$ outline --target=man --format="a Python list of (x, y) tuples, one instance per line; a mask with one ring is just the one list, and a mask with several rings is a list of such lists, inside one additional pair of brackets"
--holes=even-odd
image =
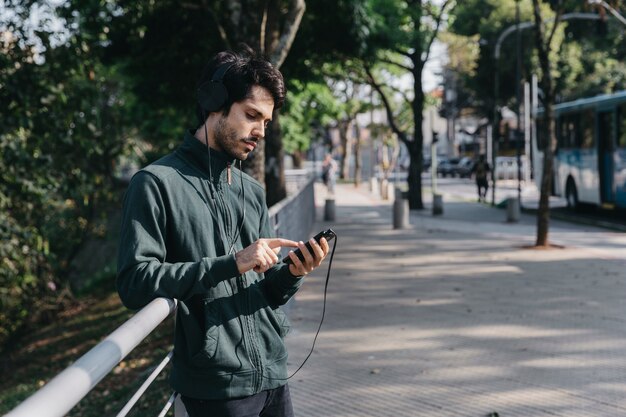
[(474, 173), (477, 187), (478, 197), (478, 202), (486, 201), (486, 197), (489, 185), (487, 176), (490, 171), (490, 167), (486, 160), (484, 155), (480, 155), (478, 160), (472, 168), (472, 173)]
[[(171, 381), (174, 390), (180, 394), (190, 416), (293, 416), (287, 383), (287, 354), (283, 339), (288, 330), (288, 320), (280, 308), (299, 288), (303, 276), (319, 266), (330, 249), (325, 238), (318, 244), (312, 241), (312, 253), (302, 243), (273, 237), (262, 187), (257, 181), (231, 166), (235, 160), (245, 160), (263, 138), (274, 109), (282, 106), (285, 94), (283, 77), (269, 62), (246, 53), (223, 52), (215, 56), (205, 69), (199, 83), (198, 100), (201, 117), (199, 129), (185, 133), (184, 141), (177, 150), (143, 169), (133, 177), (125, 196), (118, 266), (117, 288), (123, 302), (128, 308), (139, 309), (158, 296), (179, 299)], [(279, 262), (278, 253), (281, 247), (300, 248), (305, 257), (303, 262), (290, 250), (291, 265)]]
[(327, 190), (330, 195), (334, 195), (336, 182), (336, 175), (338, 168), (337, 164), (330, 153), (327, 153), (324, 160), (322, 164), (322, 177), (323, 183), (327, 186)]

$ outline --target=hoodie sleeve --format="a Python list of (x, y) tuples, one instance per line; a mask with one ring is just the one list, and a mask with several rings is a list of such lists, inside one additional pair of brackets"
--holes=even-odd
[(219, 281), (238, 275), (238, 270), (234, 255), (228, 255), (212, 258), (203, 258), (196, 262), (166, 263), (166, 248), (167, 218), (160, 181), (150, 173), (142, 171), (133, 177), (124, 199), (118, 260), (116, 287), (123, 303), (127, 308), (137, 309), (142, 308), (155, 298), (160, 297), (174, 298), (184, 300), (195, 294), (206, 292), (208, 288), (213, 287)]

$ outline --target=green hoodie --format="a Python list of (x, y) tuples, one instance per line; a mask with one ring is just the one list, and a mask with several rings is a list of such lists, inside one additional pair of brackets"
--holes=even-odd
[(291, 274), (286, 264), (280, 263), (261, 275), (251, 271), (239, 275), (234, 254), (259, 239), (273, 237), (263, 190), (259, 183), (247, 175), (231, 168), (234, 159), (212, 149), (210, 159), (204, 145), (187, 132), (183, 143), (176, 151), (146, 167), (134, 176), (125, 195), (118, 263), (117, 288), (122, 301), (130, 309), (140, 309), (156, 297), (176, 298), (178, 302), (172, 374), (170, 379), (174, 390), (186, 396), (201, 399), (221, 399), (247, 396), (285, 384), (287, 353), (283, 340), (289, 328), (288, 320), (279, 307), (288, 301), (300, 286), (302, 279)]

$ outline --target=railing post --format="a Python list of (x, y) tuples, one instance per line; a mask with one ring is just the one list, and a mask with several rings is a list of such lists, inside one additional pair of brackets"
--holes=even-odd
[(184, 404), (181, 399), (179, 394), (178, 396), (177, 394), (175, 401), (174, 408), (174, 417), (188, 417)]
[(159, 298), (154, 300), (88, 352), (50, 381), (42, 388), (11, 411), (4, 417), (60, 417), (66, 414), (103, 378), (131, 351), (166, 318), (176, 309), (176, 301), (163, 298)]
[[(177, 301), (159, 297), (147, 305), (102, 341), (15, 408), (3, 417), (60, 417), (65, 415), (127, 355), (138, 345), (166, 318), (176, 309)], [(309, 178), (303, 188), (295, 195), (280, 202), (271, 208), (269, 215), (280, 235), (285, 234), (288, 238), (302, 239), (309, 233), (312, 225), (315, 221), (314, 178)], [(126, 415), (144, 392), (171, 359), (171, 352), (148, 378), (118, 415), (122, 416)], [(160, 416), (164, 416), (175, 401), (175, 417), (183, 417), (187, 415), (179, 396), (174, 393), (162, 411)], [(279, 224), (277, 220), (279, 213), (285, 224)]]

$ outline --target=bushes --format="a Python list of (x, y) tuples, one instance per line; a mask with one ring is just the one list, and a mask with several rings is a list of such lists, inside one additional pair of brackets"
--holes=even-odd
[(41, 237), (36, 234), (34, 229), (21, 227), (6, 212), (0, 211), (0, 257), (2, 261), (0, 268), (0, 344), (19, 328), (32, 312), (35, 301), (45, 294), (46, 279), (52, 286), (50, 271), (46, 266), (44, 245)]
[(70, 295), (68, 277), (72, 262), (86, 240), (95, 233), (101, 233), (93, 226), (98, 223), (98, 216), (115, 199), (113, 172), (114, 164), (124, 149), (125, 134), (120, 127), (127, 116), (124, 111), (125, 97), (120, 88), (122, 82), (113, 69), (104, 69), (95, 53), (79, 35), (71, 35), (65, 44), (55, 46), (50, 43), (51, 34), (42, 32), (28, 33), (18, 14), (8, 35), (0, 37), (0, 99), (3, 105), (0, 133), (0, 347), (14, 331), (30, 320), (45, 317), (49, 318)]

